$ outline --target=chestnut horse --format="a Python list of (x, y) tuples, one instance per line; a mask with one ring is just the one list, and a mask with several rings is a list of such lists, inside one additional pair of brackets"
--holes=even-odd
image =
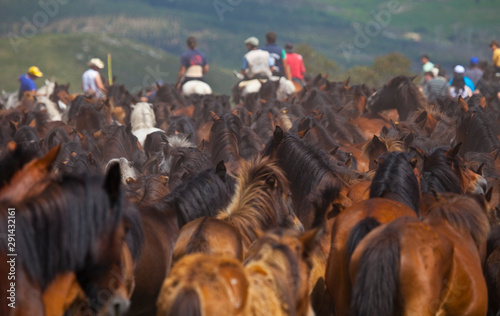
[(326, 268), (325, 278), (326, 286), (332, 296), (336, 315), (348, 315), (351, 292), (351, 283), (348, 277), (348, 270), (350, 257), (360, 240), (370, 231), (382, 223), (386, 223), (403, 216), (417, 217), (420, 213), (419, 208), (419, 185), (417, 175), (416, 163), (406, 152), (390, 152), (382, 159), (370, 187), (370, 199), (356, 203), (346, 209), (337, 216), (332, 228), (330, 252)]
[(313, 243), (316, 231), (314, 230), (301, 235), (296, 231), (290, 230), (276, 229), (268, 232), (257, 240), (252, 246), (243, 267), (235, 258), (198, 253), (185, 256), (174, 266), (171, 273), (164, 283), (157, 303), (159, 315), (260, 315), (291, 315), (304, 316), (313, 315), (308, 296), (308, 270), (305, 259)]
[(401, 218), (375, 229), (364, 238), (353, 253), (350, 265), (350, 277), (354, 285), (351, 306), (351, 315), (487, 315), (487, 290), (482, 269), (486, 242), (490, 229), (487, 216), (487, 204), (482, 196), (469, 197), (450, 193), (437, 195), (437, 202), (430, 208), (428, 216), (422, 222), (412, 218)]

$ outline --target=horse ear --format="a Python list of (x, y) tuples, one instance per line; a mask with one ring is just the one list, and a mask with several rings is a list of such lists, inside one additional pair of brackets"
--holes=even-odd
[(477, 168), (479, 169), (475, 172), (479, 175), (484, 176), (484, 168), (485, 164), (483, 163)]
[(349, 157), (345, 163), (346, 168), (350, 169), (353, 161), (352, 157), (353, 156)]
[(308, 132), (311, 128), (307, 128), (297, 133), (299, 137), (300, 138), (302, 139)]
[(380, 147), (384, 148), (384, 144), (381, 142), (379, 137), (375, 135), (374, 135), (372, 139), (372, 143), (376, 148), (380, 148)]
[(32, 120), (29, 125), (30, 127), (35, 128), (36, 128), (36, 120)]
[(417, 158), (412, 158), (410, 161), (410, 165), (414, 168), (417, 166), (418, 160)]
[(336, 147), (332, 149), (329, 153), (329, 154), (333, 156), (334, 155), (336, 154), (339, 148), (339, 146), (336, 146)]
[(423, 159), (427, 158), (425, 153), (422, 149), (414, 147), (409, 146), (411, 147), (408, 148), (412, 151), (413, 151)]
[(274, 146), (276, 146), (280, 144), (284, 137), (284, 134), (282, 128), (280, 126), (276, 126), (275, 130), (273, 134), (274, 144)]
[(121, 175), (120, 165), (117, 163), (111, 165), (105, 179), (104, 187), (108, 194), (110, 199), (111, 205), (113, 205), (117, 202), (120, 195)]
[(456, 145), (456, 146), (445, 152), (445, 154), (447, 157), (454, 158), (457, 156), (460, 151), (462, 144), (462, 142), (461, 142)]
[(218, 175), (221, 180), (225, 181), (225, 177), (227, 173), (227, 170), (225, 164), (223, 160), (222, 160), (217, 164), (216, 169), (216, 171), (217, 177)]
[(130, 177), (126, 179), (126, 183), (129, 184), (135, 183), (136, 181), (134, 178)]
[(210, 112), (210, 117), (214, 122), (220, 119), (220, 118), (215, 112), (211, 111)]
[(61, 148), (61, 144), (59, 144), (53, 148), (43, 157), (38, 161), (36, 162), (37, 166), (41, 166), (44, 168), (50, 169), (52, 164), (56, 159), (58, 155)]
[(89, 152), (87, 156), (88, 160), (89, 160), (91, 165), (94, 166), (95, 164), (95, 160), (93, 155), (92, 152)]
[(467, 104), (464, 99), (460, 96), (458, 98), (458, 102), (460, 107), (465, 113), (469, 111), (469, 108)]
[(493, 193), (493, 187), (490, 187), (487, 191), (484, 197), (485, 197), (486, 202), (489, 203), (491, 201)]
[(317, 227), (302, 234), (299, 238), (299, 240), (303, 246), (303, 254), (301, 254), (305, 257), (308, 257), (309, 255), (314, 249), (318, 244), (317, 237), (319, 235), (320, 227)]
[(320, 113), (314, 116), (314, 118), (318, 119), (316, 120), (321, 120), (323, 116), (323, 113)]
[(383, 126), (383, 127), (380, 134), (381, 137), (387, 137), (387, 136), (389, 132), (386, 126)]
[(416, 79), (418, 75), (414, 75), (413, 77), (410, 77), (410, 81), (412, 81)]
[(416, 123), (421, 127), (423, 127), (427, 121), (427, 115), (428, 115), (427, 111), (422, 111), (415, 120), (415, 124)]
[(18, 122), (10, 121), (9, 122), (9, 127), (10, 127), (12, 132), (16, 132), (18, 127), (19, 122), (18, 124)]
[(131, 123), (128, 123), (126, 126), (126, 132), (127, 134), (131, 134), (132, 132), (132, 128)]
[(94, 140), (95, 139), (96, 139), (101, 135), (102, 131), (103, 130), (99, 130), (93, 133)]
[(198, 147), (198, 149), (202, 152), (203, 152), (205, 148), (206, 144), (205, 138), (204, 140), (203, 138)]
[(219, 267), (219, 272), (220, 276), (224, 279), (226, 283), (226, 287), (230, 302), (234, 308), (237, 315), (245, 307), (248, 295), (248, 291), (249, 283), (241, 266), (226, 264)]
[(342, 82), (342, 83), (345, 89), (346, 88), (347, 88), (349, 84), (350, 79), (350, 75), (346, 80)]
[(485, 109), (487, 105), (487, 102), (485, 97), (483, 96), (482, 96), (479, 103), (482, 108)]

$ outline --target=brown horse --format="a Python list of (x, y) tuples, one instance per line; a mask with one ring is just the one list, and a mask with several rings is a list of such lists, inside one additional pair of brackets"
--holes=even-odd
[(170, 275), (164, 282), (158, 302), (158, 315), (305, 315), (313, 315), (308, 296), (308, 269), (304, 259), (307, 255), (315, 237), (316, 231), (309, 232), (301, 236), (295, 231), (278, 229), (267, 233), (256, 241), (253, 245), (243, 267), (240, 262), (233, 258), (209, 255), (200, 253), (185, 256), (174, 266)]
[[(61, 184), (53, 182), (39, 195), (20, 203), (3, 202), (4, 209), (15, 208), (16, 232), (16, 297), (17, 307), (8, 312), (3, 310), (1, 315), (9, 315), (12, 311), (17, 315), (31, 315), (34, 307), (39, 312), (44, 309), (46, 315), (62, 315), (76, 297), (83, 294), (91, 301), (93, 310), (99, 310), (110, 302), (123, 312), (123, 307), (128, 306), (128, 300), (116, 300), (113, 291), (108, 291), (106, 297), (101, 297), (100, 292), (107, 287), (102, 282), (108, 279), (113, 265), (120, 265), (120, 251), (126, 233), (123, 218), (123, 198), (119, 189), (119, 169), (113, 167), (104, 181), (99, 177), (88, 178), (66, 177)], [(6, 238), (0, 240), (0, 257), (5, 258), (12, 252)], [(0, 212), (0, 220), (2, 224), (2, 235), (7, 236), (7, 225), (11, 211)], [(6, 282), (1, 285), (3, 291), (9, 286)], [(2, 301), (2, 308), (7, 307)], [(1, 265), (2, 270), (7, 266)]]
[(348, 270), (350, 257), (360, 240), (371, 230), (382, 223), (386, 223), (403, 216), (409, 216), (416, 217), (419, 212), (419, 186), (417, 178), (415, 164), (405, 152), (394, 152), (386, 155), (381, 161), (370, 188), (370, 199), (356, 203), (346, 209), (337, 216), (332, 228), (331, 239), (331, 246), (326, 268), (325, 279), (326, 285), (333, 299), (335, 310), (335, 315), (348, 315), (351, 290), (351, 283), (348, 277)]
[(428, 215), (423, 222), (410, 218), (401, 218), (375, 229), (364, 238), (353, 253), (350, 265), (350, 277), (354, 285), (351, 313), (355, 315), (391, 315), (395, 314), (414, 315), (487, 315), (487, 291), (482, 269), (483, 253), (490, 228), (487, 216), (487, 204), (482, 196), (469, 197), (449, 193), (437, 195), (437, 201), (431, 208)]

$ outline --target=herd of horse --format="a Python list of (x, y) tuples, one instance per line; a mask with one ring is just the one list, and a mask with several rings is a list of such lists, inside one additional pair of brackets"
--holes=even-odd
[[(205, 94), (181, 95), (171, 83), (158, 86), (155, 102), (148, 104), (119, 84), (108, 87), (106, 98), (69, 93), (69, 84), (49, 86), (42, 101), (28, 91), (16, 105), (1, 104), (0, 118), (0, 315), (353, 315), (498, 315), (500, 308), (500, 111), (494, 99), (477, 93), (468, 99), (441, 98), (431, 105), (408, 76), (395, 76), (377, 91), (367, 86), (331, 81), (320, 74), (299, 91), (284, 96), (279, 94), (279, 81), (260, 82), (259, 91), (232, 96)], [(11, 287), (15, 288), (14, 299), (9, 298)], [(15, 268), (8, 262), (15, 257)]]

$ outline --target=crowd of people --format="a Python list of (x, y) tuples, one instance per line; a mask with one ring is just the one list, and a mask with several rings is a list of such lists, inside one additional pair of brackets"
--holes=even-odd
[[(421, 58), (423, 77), (421, 84), (422, 91), (428, 99), (432, 101), (442, 97), (450, 96), (455, 98), (460, 96), (465, 99), (480, 91), (476, 88), (481, 79), (488, 63), (486, 61), (480, 62), (476, 55), (470, 58), (468, 69), (461, 65), (456, 65), (453, 70), (453, 74), (451, 78), (447, 79), (445, 70), (439, 65), (431, 62), (429, 56), (424, 54)], [(492, 64), (495, 69), (496, 77), (500, 77), (500, 52), (499, 43), (495, 40), (490, 42), (489, 46), (492, 51)], [(500, 92), (498, 92), (498, 97), (500, 100)]]
[[(248, 51), (243, 57), (241, 67), (242, 80), (261, 79), (268, 79), (272, 76), (284, 77), (302, 86), (305, 84), (304, 76), (306, 72), (303, 57), (294, 51), (293, 43), (286, 43), (284, 49), (276, 43), (277, 37), (276, 32), (270, 31), (265, 35), (266, 45), (259, 48), (259, 39), (254, 36), (247, 38), (244, 42)], [(465, 98), (479, 92), (475, 87), (482, 78), (487, 62), (480, 62), (476, 55), (471, 58), (467, 69), (461, 65), (455, 65), (452, 76), (448, 78), (444, 69), (440, 65), (432, 63), (428, 55), (421, 55), (422, 72), (421, 89), (428, 100), (432, 101), (445, 96), (456, 97), (461, 96)], [(191, 35), (186, 42), (188, 49), (181, 54), (176, 87), (180, 90), (185, 83), (192, 80), (204, 81), (203, 76), (210, 70), (206, 54), (197, 48), (197, 39)], [(101, 97), (105, 96), (106, 88), (98, 71), (104, 68), (104, 63), (98, 58), (93, 58), (88, 62), (89, 68), (82, 76), (82, 89), (84, 93)], [(37, 66), (31, 66), (26, 74), (21, 75), (18, 79), (20, 83), (19, 94), (19, 100), (25, 91), (37, 92), (35, 80), (44, 75)], [(497, 77), (500, 77), (500, 44), (494, 39), (489, 45), (492, 52), (492, 61)], [(146, 99), (150, 102), (154, 97), (155, 90), (151, 90)], [(497, 96), (500, 100), (500, 91)]]

